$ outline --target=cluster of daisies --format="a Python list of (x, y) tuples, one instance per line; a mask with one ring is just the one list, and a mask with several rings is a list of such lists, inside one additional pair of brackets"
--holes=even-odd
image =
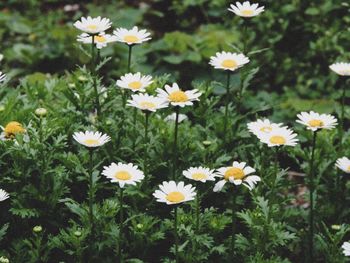
[[(231, 183), (235, 185), (244, 185), (250, 190), (254, 189), (255, 184), (261, 180), (259, 176), (252, 174), (256, 172), (256, 170), (249, 166), (247, 166), (245, 162), (240, 162), (234, 161), (231, 166), (223, 167), (220, 168), (215, 171), (204, 167), (192, 167), (182, 172), (183, 176), (191, 180), (204, 183), (208, 181), (215, 181), (216, 176), (221, 179), (214, 185), (214, 192), (221, 191), (226, 183)], [(127, 185), (136, 185), (136, 183), (141, 182), (145, 177), (144, 173), (140, 170), (138, 166), (131, 163), (126, 164), (121, 162), (117, 163), (112, 162), (109, 166), (104, 167), (102, 174), (113, 183), (118, 183), (121, 188), (123, 188)], [(169, 182), (163, 182), (159, 187), (160, 190), (155, 190), (154, 195), (158, 201), (168, 204), (176, 204), (192, 200), (195, 195), (195, 188), (190, 185), (185, 185), (184, 182), (175, 183), (173, 180)], [(73, 138), (79, 143), (91, 149), (102, 146), (111, 140), (111, 138), (105, 134), (98, 132), (87, 131), (85, 132), (78, 132), (74, 133)]]

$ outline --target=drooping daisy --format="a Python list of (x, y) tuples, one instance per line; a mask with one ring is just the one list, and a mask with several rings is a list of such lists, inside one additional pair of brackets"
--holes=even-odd
[(350, 256), (350, 242), (344, 242), (342, 246), (343, 252), (344, 255), (346, 256)]
[(150, 33), (145, 30), (139, 30), (137, 26), (135, 26), (130, 30), (123, 28), (118, 28), (112, 33), (117, 37), (117, 41), (130, 45), (140, 44), (147, 41), (151, 39), (150, 34)]
[(347, 63), (341, 62), (339, 63), (335, 63), (331, 65), (330, 64), (330, 69), (337, 74), (343, 76), (350, 76), (350, 63)]
[(135, 73), (136, 74), (130, 73), (126, 74), (119, 79), (121, 80), (117, 80), (116, 85), (124, 89), (128, 89), (134, 92), (144, 92), (149, 85), (153, 83), (152, 77), (148, 75), (143, 75), (139, 72)]
[(273, 130), (281, 127), (282, 123), (274, 123), (267, 119), (258, 119), (257, 121), (248, 123), (247, 126), (249, 131), (258, 137), (258, 138), (263, 134), (272, 132)]
[(229, 9), (228, 10), (234, 13), (239, 16), (244, 17), (253, 17), (258, 15), (264, 11), (264, 6), (259, 7), (259, 5), (257, 4), (250, 4), (249, 0), (242, 3), (244, 4), (239, 3), (241, 2), (236, 2), (236, 5), (232, 4), (231, 4)]
[(3, 201), (9, 198), (9, 194), (5, 191), (2, 189), (0, 189), (0, 201)]
[(103, 145), (109, 141), (110, 141), (110, 137), (107, 135), (100, 132), (86, 131), (84, 132), (76, 132), (73, 134), (73, 138), (79, 143), (87, 147), (92, 148), (98, 147)]
[[(172, 122), (173, 123), (176, 119), (176, 113), (171, 113), (173, 114), (170, 114), (166, 117), (163, 119), (168, 122)], [(178, 123), (180, 123), (185, 120), (189, 118), (184, 114), (179, 114), (178, 117)]]
[(350, 161), (347, 157), (343, 157), (338, 159), (337, 159), (336, 163), (336, 167), (337, 167), (346, 173), (350, 173)]
[(213, 191), (216, 192), (221, 191), (227, 181), (236, 185), (240, 185), (242, 184), (248, 188), (250, 190), (252, 190), (257, 182), (261, 181), (260, 177), (256, 175), (249, 175), (257, 170), (249, 166), (248, 165), (247, 167), (245, 162), (240, 162), (234, 161), (232, 165), (232, 166), (220, 168), (216, 170), (218, 171), (217, 176), (222, 177), (223, 179), (216, 183), (214, 188)]
[(222, 51), (224, 52), (217, 52), (216, 55), (211, 57), (210, 60), (209, 64), (213, 66), (216, 69), (220, 69), (234, 71), (246, 64), (249, 63), (249, 58), (245, 56), (242, 54), (228, 52)]
[(138, 108), (144, 111), (150, 111), (154, 112), (159, 109), (168, 107), (168, 102), (161, 98), (153, 96), (146, 94), (134, 94), (136, 95), (132, 95), (132, 99), (128, 100), (128, 104), (126, 105)]
[(6, 140), (11, 139), (13, 139), (17, 133), (18, 134), (25, 133), (26, 131), (20, 123), (16, 121), (11, 121), (4, 127), (0, 127), (3, 129), (3, 133), (1, 135), (2, 138)]
[(319, 129), (332, 129), (337, 125), (337, 121), (336, 118), (331, 115), (327, 114), (320, 114), (312, 111), (308, 112), (302, 112), (296, 116), (300, 119), (298, 119), (297, 122), (304, 125), (310, 130), (315, 131)]
[(164, 182), (160, 185), (159, 186), (160, 190), (156, 190), (153, 194), (154, 197), (157, 198), (157, 202), (160, 202), (165, 203), (168, 205), (172, 205), (194, 200), (194, 199), (196, 195), (195, 188), (194, 186), (193, 188), (191, 184), (185, 186), (184, 182), (179, 182), (177, 185), (174, 181), (170, 181), (168, 182)]
[(6, 78), (6, 74), (5, 74), (0, 71), (0, 82), (3, 82)]
[(113, 183), (119, 183), (119, 185), (122, 189), (125, 185), (136, 185), (137, 182), (139, 182), (144, 179), (144, 173), (140, 170), (139, 169), (137, 165), (133, 165), (132, 163), (124, 164), (119, 162), (118, 164), (114, 163), (114, 161), (111, 165), (107, 166), (105, 166), (103, 171), (102, 174), (108, 178)]
[(83, 17), (79, 20), (74, 23), (74, 26), (78, 29), (82, 31), (90, 34), (94, 34), (94, 35), (105, 31), (110, 28), (112, 23), (111, 24), (110, 19), (106, 18), (102, 18), (99, 16), (95, 18), (88, 16), (87, 18)]
[(199, 97), (201, 96), (201, 92), (200, 92), (196, 89), (186, 91), (182, 91), (179, 87), (177, 83), (173, 83), (173, 86), (165, 85), (165, 90), (158, 88), (157, 91), (159, 97), (162, 98), (167, 101), (172, 105), (175, 106), (179, 106), (181, 107), (193, 105), (193, 101), (199, 101)]
[(203, 182), (203, 183), (207, 181), (215, 181), (215, 178), (217, 175), (214, 170), (210, 170), (209, 168), (199, 167), (192, 167), (188, 169), (184, 171), (183, 170), (183, 175), (187, 178), (193, 180)]
[[(112, 35), (108, 34), (106, 34), (103, 32), (102, 32), (97, 35), (94, 36), (94, 42), (97, 48), (100, 49), (107, 46), (108, 43), (116, 42), (116, 37)], [(92, 36), (86, 33), (82, 33), (77, 37), (77, 41), (86, 44), (92, 44)]]
[(260, 134), (259, 138), (261, 142), (265, 143), (269, 147), (282, 146), (286, 145), (287, 146), (294, 146), (296, 145), (298, 141), (297, 136), (293, 131), (286, 127), (281, 127), (271, 131), (270, 133), (263, 134)]

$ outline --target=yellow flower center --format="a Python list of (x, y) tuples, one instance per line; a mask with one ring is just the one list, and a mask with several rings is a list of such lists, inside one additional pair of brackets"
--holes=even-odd
[(323, 121), (314, 119), (314, 120), (309, 121), (308, 124), (312, 127), (322, 127), (324, 125)]
[(176, 91), (175, 91), (170, 94), (168, 98), (169, 98), (170, 101), (175, 102), (184, 102), (188, 101), (188, 97), (185, 92), (184, 92), (180, 90)]
[(286, 139), (284, 137), (280, 136), (275, 135), (277, 136), (273, 136), (270, 138), (270, 142), (273, 144), (282, 145), (286, 143)]
[(97, 42), (101, 43), (106, 42), (106, 38), (103, 36), (95, 36), (95, 38), (94, 38), (96, 42)]
[(230, 177), (232, 177), (236, 180), (242, 179), (246, 176), (245, 175), (242, 169), (234, 167), (231, 167), (227, 169), (224, 175), (224, 179), (228, 181)]
[(237, 67), (238, 66), (237, 62), (231, 59), (227, 59), (223, 61), (221, 65), (222, 65), (222, 67), (226, 68), (230, 68), (232, 69)]
[(114, 176), (116, 179), (126, 181), (126, 180), (130, 180), (132, 176), (131, 176), (129, 172), (125, 171), (118, 171)]
[(85, 144), (91, 146), (100, 144), (99, 143), (99, 141), (95, 139), (86, 139), (84, 142)]
[(133, 35), (129, 35), (124, 37), (124, 41), (128, 43), (134, 43), (139, 41), (139, 38)]
[(142, 108), (151, 109), (155, 108), (156, 106), (154, 103), (150, 102), (141, 102), (140, 105)]
[(167, 200), (172, 203), (178, 203), (184, 200), (185, 198), (185, 196), (180, 192), (176, 191), (174, 192), (170, 192), (166, 197)]
[(128, 84), (129, 88), (136, 90), (140, 89), (142, 87), (142, 83), (139, 81), (133, 81), (135, 82), (131, 82)]
[(92, 30), (96, 30), (98, 28), (97, 25), (91, 24), (92, 25), (88, 25), (87, 28), (87, 29)]
[(5, 137), (7, 138), (14, 137), (15, 134), (20, 133), (24, 133), (25, 131), (25, 130), (20, 123), (15, 121), (11, 121), (6, 125), (4, 129)]
[(350, 172), (350, 164), (347, 168), (347, 171)]
[(260, 127), (260, 131), (267, 133), (272, 131), (272, 127), (270, 126), (266, 126), (261, 128)]
[(207, 175), (203, 173), (197, 172), (199, 173), (194, 173), (192, 174), (192, 178), (195, 180), (200, 180), (207, 179)]
[(254, 11), (252, 10), (241, 10), (241, 14), (244, 16), (252, 16), (254, 13)]

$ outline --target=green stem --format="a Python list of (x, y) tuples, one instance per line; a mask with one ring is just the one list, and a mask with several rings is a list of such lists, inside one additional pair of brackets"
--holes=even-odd
[(89, 149), (89, 218), (91, 231), (90, 240), (90, 249), (92, 249), (92, 244), (94, 237), (94, 229), (93, 210), (93, 197), (94, 193), (93, 184), (93, 150), (91, 149)]
[(92, 46), (91, 55), (92, 59), (91, 60), (91, 68), (93, 75), (93, 85), (95, 96), (95, 105), (97, 112), (97, 118), (100, 114), (100, 104), (98, 91), (97, 86), (97, 75), (96, 68), (95, 47), (95, 35), (92, 35)]
[(123, 230), (124, 218), (123, 211), (123, 189), (121, 186), (120, 191), (119, 203), (120, 207), (120, 213), (119, 230), (118, 249), (118, 253), (119, 261), (117, 262), (123, 262), (122, 252), (122, 248)]
[(131, 68), (131, 64), (132, 50), (133, 45), (128, 45), (129, 50), (128, 51), (128, 73), (130, 73)]
[(227, 71), (227, 75), (226, 90), (226, 96), (225, 109), (224, 124), (223, 139), (224, 145), (226, 142), (227, 135), (227, 131), (228, 113), (228, 108), (230, 100), (230, 82), (231, 72), (229, 71)]
[(177, 145), (178, 133), (179, 115), (179, 110), (180, 110), (178, 106), (176, 106), (176, 110), (175, 125), (174, 135), (173, 148), (173, 159), (172, 172), (173, 180), (177, 179), (176, 178), (176, 172), (177, 154)]
[[(137, 136), (137, 130), (136, 126), (137, 114), (137, 108), (133, 108), (133, 122), (134, 138), (138, 137)], [(132, 147), (133, 151), (135, 151), (136, 141), (135, 139), (132, 140), (133, 144), (132, 142)]]
[(144, 145), (145, 149), (144, 152), (144, 172), (145, 176), (147, 176), (147, 172), (148, 152), (148, 134), (149, 118), (149, 114), (150, 114), (147, 110), (145, 113), (145, 128), (144, 141)]
[(235, 214), (236, 208), (236, 202), (237, 192), (236, 194), (237, 189), (235, 186), (234, 189), (232, 196), (232, 208), (231, 206), (232, 212), (231, 222), (232, 224), (232, 232), (231, 243), (232, 255), (234, 259), (235, 247), (235, 230), (236, 218)]
[(313, 249), (314, 229), (314, 200), (313, 196), (314, 190), (314, 158), (316, 145), (317, 131), (314, 131), (313, 133), (312, 150), (310, 164), (310, 172), (309, 185), (310, 203), (309, 224), (309, 252), (310, 262), (314, 262), (313, 259), (314, 259), (313, 254)]
[(199, 193), (197, 193), (196, 198), (196, 233), (199, 234), (199, 225), (200, 209), (200, 197)]
[(340, 154), (342, 154), (342, 149), (344, 129), (344, 125), (345, 109), (345, 104), (346, 86), (344, 82), (342, 91), (341, 108), (341, 115), (339, 129), (339, 146)]
[(175, 247), (175, 253), (176, 263), (179, 263), (178, 248), (178, 222), (177, 209), (177, 205), (175, 205), (174, 212), (174, 219), (175, 223), (174, 224), (174, 231)]

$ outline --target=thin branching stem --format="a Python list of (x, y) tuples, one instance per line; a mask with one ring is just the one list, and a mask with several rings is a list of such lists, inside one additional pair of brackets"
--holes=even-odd
[(310, 197), (309, 195), (310, 202), (309, 223), (309, 252), (310, 262), (314, 262), (313, 248), (314, 248), (313, 242), (314, 238), (314, 195), (313, 197), (314, 191), (314, 162), (316, 143), (317, 135), (317, 131), (314, 131), (313, 134), (312, 149), (310, 162), (310, 166), (309, 187), (309, 191)]
[(180, 110), (178, 106), (176, 106), (175, 109), (176, 110), (175, 117), (175, 126), (174, 133), (173, 150), (173, 158), (172, 171), (172, 175), (174, 181), (176, 179), (176, 175), (177, 157), (177, 147), (178, 133), (179, 115), (179, 110)]
[(228, 110), (230, 99), (230, 83), (231, 71), (228, 70), (227, 73), (226, 91), (225, 109), (224, 122), (223, 137), (223, 141), (225, 145), (226, 143), (227, 136), (227, 132), (228, 114)]
[(123, 189), (121, 186), (120, 190), (119, 195), (120, 193), (119, 200), (119, 207), (120, 205), (119, 212), (119, 217), (120, 215), (119, 223), (119, 230), (118, 247), (118, 253), (119, 261), (117, 262), (123, 262), (122, 250), (123, 240), (123, 227), (124, 223), (123, 206)]

